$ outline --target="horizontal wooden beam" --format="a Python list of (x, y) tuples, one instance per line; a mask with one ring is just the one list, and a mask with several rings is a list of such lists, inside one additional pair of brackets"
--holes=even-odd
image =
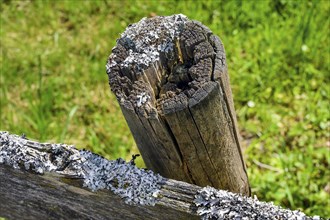
[(302, 212), (283, 209), (270, 203), (265, 203), (254, 199), (229, 192), (208, 187), (203, 188), (192, 184), (164, 178), (150, 171), (135, 167), (134, 161), (125, 162), (121, 159), (110, 161), (88, 151), (78, 150), (71, 145), (40, 143), (6, 132), (0, 132), (0, 217), (11, 219), (141, 219), (215, 219), (219, 218), (228, 219), (318, 219), (305, 216)]
[(71, 179), (55, 173), (46, 173), (43, 175), (38, 175), (22, 170), (12, 168), (8, 166), (0, 165), (0, 216), (10, 219), (109, 219), (199, 219), (199, 217), (191, 211), (189, 211), (190, 204), (187, 199), (193, 200), (193, 195), (185, 194), (186, 198), (184, 198), (180, 201), (181, 194), (164, 188), (164, 197), (155, 206), (129, 205), (119, 196), (108, 190), (101, 190), (93, 192), (87, 188), (82, 187), (84, 181), (80, 179)]

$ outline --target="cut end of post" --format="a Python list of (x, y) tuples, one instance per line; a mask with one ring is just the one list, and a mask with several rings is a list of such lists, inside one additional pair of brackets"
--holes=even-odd
[(215, 67), (218, 76), (225, 68), (225, 59), (224, 50), (221, 41), (206, 27), (198, 22), (189, 20), (186, 16), (180, 14), (166, 17), (156, 17), (148, 19), (144, 18), (136, 24), (130, 25), (117, 41), (117, 45), (113, 49), (106, 66), (110, 85), (120, 104), (146, 117), (156, 118), (158, 114), (169, 114), (187, 107), (189, 105), (193, 105), (205, 96), (205, 89), (212, 86), (212, 82), (216, 76), (214, 74)]

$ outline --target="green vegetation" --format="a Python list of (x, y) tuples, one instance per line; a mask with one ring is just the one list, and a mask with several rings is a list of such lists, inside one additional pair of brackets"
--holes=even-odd
[[(105, 71), (106, 60), (120, 33), (124, 31), (127, 25), (139, 21), (142, 17), (183, 13), (192, 19), (199, 20), (220, 36), (226, 48), (229, 70), (238, 120), (246, 145), (245, 154), (253, 193), (261, 200), (272, 201), (284, 207), (301, 210), (310, 215), (320, 215), (324, 217), (330, 217), (329, 195), (330, 191), (329, 151), (330, 147), (329, 78), (329, 23), (330, 1), (288, 1), (284, 0), (262, 1), (207, 1), (203, 2), (165, 1), (63, 1), (8, 1), (1, 1), (1, 119), (0, 130), (7, 130), (13, 133), (25, 133), (28, 137), (42, 141), (70, 143), (93, 151), (110, 159), (121, 157), (130, 159), (131, 155), (138, 152), (133, 139), (114, 97), (110, 92)], [(137, 158), (137, 163), (142, 167), (143, 161)]]

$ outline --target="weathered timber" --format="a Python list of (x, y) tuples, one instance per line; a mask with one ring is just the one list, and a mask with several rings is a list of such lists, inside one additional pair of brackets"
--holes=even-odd
[[(126, 163), (119, 159), (115, 161), (109, 161), (88, 151), (78, 150), (71, 146), (60, 144), (39, 143), (16, 135), (12, 135), (7, 132), (0, 132), (0, 217), (11, 219), (156, 219), (234, 219), (288, 219), (292, 220), (297, 219), (306, 220), (311, 218), (298, 211), (291, 211), (247, 197), (209, 187), (202, 188), (198, 186), (179, 181), (163, 178), (152, 172), (136, 168), (133, 161)], [(317, 217), (312, 219), (321, 219)]]
[(183, 195), (174, 191), (164, 190), (164, 195), (157, 205), (153, 206), (137, 206), (126, 204), (124, 200), (110, 191), (104, 190), (93, 192), (86, 188), (82, 188), (83, 182), (81, 179), (70, 178), (66, 176), (51, 173), (47, 173), (43, 175), (38, 175), (6, 166), (0, 164), (0, 217), (4, 217), (10, 219), (197, 219), (201, 218), (197, 214), (193, 214), (190, 208), (194, 197), (188, 194)]
[(150, 169), (166, 177), (184, 181), (202, 186), (210, 185), (214, 187), (250, 196), (250, 189), (246, 169), (241, 150), (235, 112), (226, 63), (226, 58), (223, 45), (218, 37), (209, 29), (197, 21), (192, 21), (182, 15), (144, 19), (137, 23), (130, 25), (117, 41), (117, 45), (113, 48), (107, 64), (107, 71), (111, 89), (115, 94), (146, 165)]

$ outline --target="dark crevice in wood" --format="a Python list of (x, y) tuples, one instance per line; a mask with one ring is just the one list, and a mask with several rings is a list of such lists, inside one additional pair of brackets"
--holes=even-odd
[[(153, 143), (151, 147), (153, 147), (152, 151), (150, 152), (155, 152), (155, 156), (154, 154), (155, 159), (153, 161), (154, 164), (158, 164), (154, 167), (156, 167), (158, 168), (153, 171), (156, 172), (162, 170), (161, 173), (165, 172), (167, 173), (166, 177), (167, 176), (171, 173), (171, 170), (167, 169), (169, 168), (164, 161), (165, 156), (166, 157), (168, 158), (168, 156), (166, 153), (164, 156), (164, 149), (159, 148), (157, 147), (157, 143), (154, 142), (154, 137), (153, 139), (151, 131), (145, 125), (145, 124), (139, 116), (139, 119), (142, 125), (147, 132), (146, 133), (149, 138), (149, 140)], [(158, 155), (162, 155), (162, 157), (158, 157)], [(143, 119), (146, 120), (148, 119)]]
[[(194, 141), (194, 139), (189, 131), (191, 129), (194, 127), (195, 127), (198, 132), (198, 129), (196, 124), (195, 121), (193, 126), (192, 124), (192, 128), (187, 128), (187, 127), (185, 128), (194, 147), (194, 152), (197, 156), (199, 163), (200, 163), (203, 170), (203, 173), (205, 173), (207, 178), (208, 178), (208, 180), (210, 184), (210, 185), (214, 186), (217, 185), (213, 183), (212, 179), (213, 177), (209, 178), (211, 177), (209, 176), (207, 171), (206, 170), (204, 163), (205, 162), (201, 160), (200, 155), (198, 152), (197, 147), (198, 147)], [(192, 117), (192, 115), (189, 109), (189, 107), (186, 108), (188, 109), (191, 119)]]
[[(215, 65), (216, 59), (211, 59), (212, 61), (212, 68), (211, 81), (216, 81), (214, 77), (215, 67)], [(208, 35), (208, 40), (211, 44), (214, 50), (215, 52), (216, 50), (215, 45), (212, 45), (212, 40), (211, 42), (210, 36), (212, 36), (211, 34), (209, 37)]]
[(183, 158), (182, 153), (179, 147), (176, 139), (171, 129), (170, 128), (170, 127), (165, 118), (160, 117), (164, 123), (165, 127), (174, 143), (175, 148), (179, 155), (181, 160), (183, 161)]
[[(217, 170), (212, 161), (208, 151), (206, 147), (206, 145), (201, 134), (199, 130), (196, 122), (190, 108), (188, 107), (189, 112), (196, 128), (196, 130), (197, 130), (201, 140), (203, 144), (203, 146), (212, 165), (212, 168), (215, 170)], [(218, 184), (213, 183), (212, 179), (215, 177), (209, 176), (208, 172), (205, 172), (209, 180), (212, 184), (212, 186), (216, 186)], [(216, 176), (217, 174), (217, 179), (221, 179), (221, 178), (218, 173), (217, 171)], [(201, 164), (203, 164), (202, 162), (201, 160)], [(204, 166), (203, 169), (205, 169)]]
[(184, 167), (184, 170), (187, 170), (187, 174), (189, 178), (190, 179), (186, 181), (195, 184), (196, 184), (191, 174), (183, 156), (178, 143), (175, 136), (172, 131), (166, 119), (161, 117), (163, 122), (164, 122), (165, 127), (174, 143), (175, 148), (179, 155)]
[[(191, 179), (193, 184), (197, 184), (198, 186), (197, 182), (192, 174), (192, 172), (190, 170), (189, 165), (188, 167), (186, 162), (185, 166), (186, 164), (186, 169), (188, 172), (188, 174)], [(189, 136), (191, 141), (194, 146), (194, 148), (196, 155), (198, 155), (197, 150), (195, 144), (193, 140), (193, 138), (191, 138), (191, 136), (189, 132), (189, 128), (188, 130), (186, 126), (185, 130), (186, 128), (187, 133)], [(177, 118), (179, 118), (179, 116), (175, 113)], [(200, 164), (202, 164), (200, 160), (199, 161), (199, 157), (198, 159)], [(186, 146), (182, 146), (180, 147), (184, 147)]]
[(193, 184), (196, 184), (196, 181), (193, 176), (189, 168), (189, 166), (188, 166), (186, 161), (184, 159), (183, 162), (183, 168), (184, 172), (188, 175), (189, 179), (188, 181)]

